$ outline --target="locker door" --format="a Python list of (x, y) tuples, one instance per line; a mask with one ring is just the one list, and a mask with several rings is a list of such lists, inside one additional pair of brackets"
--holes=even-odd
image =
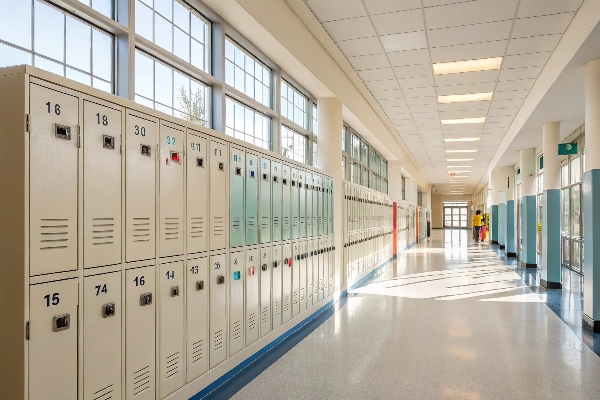
[(292, 226), (291, 203), (291, 188), (292, 184), (291, 167), (286, 164), (282, 164), (282, 192), (283, 190), (282, 199), (282, 240), (291, 240)]
[(126, 226), (126, 262), (150, 259), (155, 258), (155, 219), (156, 203), (155, 199), (156, 179), (156, 148), (157, 122), (132, 114), (127, 114), (126, 123), (125, 198)]
[(272, 246), (272, 281), (271, 294), (272, 324), (272, 329), (274, 330), (282, 324), (282, 275), (283, 261), (282, 246), (280, 244)]
[(329, 226), (328, 219), (329, 204), (328, 200), (329, 184), (329, 177), (322, 177), (322, 181), (323, 211), (323, 235), (327, 235)]
[(300, 186), (298, 170), (297, 168), (291, 168), (291, 178), (290, 197), (291, 199), (290, 204), (291, 232), (291, 239), (298, 239), (300, 236), (300, 224), (299, 203), (300, 199), (299, 194), (299, 184)]
[(322, 240), (323, 246), (322, 253), (321, 257), (323, 258), (323, 298), (327, 297), (328, 293), (329, 271), (329, 247), (328, 249), (329, 244), (328, 237), (323, 235)]
[(259, 209), (260, 225), (260, 243), (262, 244), (271, 242), (271, 161), (267, 158), (261, 156), (260, 193), (260, 205)]
[(324, 185), (323, 180), (324, 178), (318, 175), (317, 180), (318, 204), (319, 204), (318, 211), (318, 235), (322, 235), (325, 234), (324, 227), (325, 229), (325, 224), (324, 213), (325, 209), (324, 202)]
[(273, 270), (272, 263), (272, 250), (270, 246), (261, 246), (260, 251), (261, 259), (260, 282), (260, 296), (261, 318), (260, 333), (262, 338), (271, 331), (271, 275)]
[(298, 170), (298, 180), (299, 202), (299, 238), (307, 238), (307, 223), (306, 219), (307, 207), (307, 189), (306, 172), (302, 170)]
[(57, 400), (78, 399), (77, 389), (78, 363), (77, 357), (78, 349), (78, 283), (77, 279), (66, 280), (30, 286), (30, 318), (29, 363), (29, 398)]
[(254, 245), (258, 244), (258, 204), (259, 192), (258, 188), (259, 176), (259, 158), (257, 155), (250, 153), (246, 153), (246, 175), (245, 206), (245, 215), (246, 221), (245, 226), (246, 230), (245, 235), (245, 241), (246, 245)]
[(210, 369), (224, 361), (227, 357), (227, 307), (226, 303), (227, 295), (227, 271), (226, 254), (221, 255), (211, 256), (209, 265), (210, 273), (209, 294), (210, 298), (209, 307), (210, 351), (209, 356), (210, 364)]
[(187, 177), (186, 206), (187, 232), (187, 241), (186, 245), (188, 254), (203, 252), (208, 250), (208, 239), (206, 222), (208, 218), (208, 189), (209, 185), (207, 151), (207, 141), (205, 137), (194, 131), (189, 131), (187, 138), (188, 147), (186, 179)]
[(333, 234), (333, 227), (334, 207), (334, 196), (333, 192), (334, 188), (334, 181), (331, 177), (329, 180), (328, 205), (328, 232), (329, 234)]
[(315, 237), (319, 235), (319, 222), (318, 224), (319, 208), (318, 176), (315, 172), (312, 175), (311, 190), (312, 188), (312, 199), (311, 220), (312, 232), (311, 236)]
[(184, 278), (183, 261), (159, 265), (159, 334), (159, 379), (160, 397), (164, 398), (184, 385), (186, 377), (184, 373), (184, 308)]
[(186, 135), (184, 128), (160, 122), (160, 139), (159, 146), (160, 150), (159, 165), (159, 214), (160, 218), (159, 239), (159, 247), (160, 257), (165, 257), (183, 254), (184, 250), (184, 168), (183, 153)]
[(230, 271), (229, 275), (230, 279), (229, 314), (229, 357), (244, 349), (244, 292), (245, 270), (245, 258), (244, 251), (230, 252)]
[(289, 243), (284, 243), (282, 247), (282, 254), (283, 260), (282, 271), (282, 323), (285, 323), (292, 318), (292, 267), (293, 263), (292, 258), (292, 245)]
[[(298, 271), (299, 277), (298, 276), (300, 302), (299, 309), (299, 313), (302, 313), (307, 307), (307, 285), (306, 287), (307, 279), (306, 267), (307, 265), (307, 259), (306, 255), (307, 249), (307, 245), (306, 240), (301, 240), (299, 243), (299, 247), (300, 259)], [(298, 262), (295, 264), (298, 265)]]
[(244, 219), (245, 170), (245, 153), (243, 149), (230, 145), (229, 151), (230, 163), (230, 198), (229, 202), (230, 206), (230, 247), (239, 247), (244, 245), (245, 220)]
[(318, 253), (319, 249), (318, 245), (318, 241), (315, 237), (314, 239), (309, 239), (312, 241), (313, 245), (312, 267), (313, 293), (313, 304), (317, 304), (320, 301), (319, 296), (319, 260)]
[(301, 257), (300, 244), (297, 240), (292, 243), (292, 260), (291, 271), (292, 297), (292, 318), (298, 315), (300, 311), (300, 274), (299, 270)]
[(84, 399), (96, 399), (102, 396), (117, 398), (121, 398), (121, 370), (122, 338), (121, 334), (123, 306), (122, 300), (121, 271), (93, 276), (84, 277), (83, 304), (83, 381)]
[(282, 180), (282, 163), (275, 161), (271, 161), (272, 187), (272, 238), (273, 242), (282, 241), (282, 212), (283, 203), (282, 195), (283, 197)]
[(317, 238), (318, 254), (318, 266), (319, 264), (318, 271), (318, 301), (323, 300), (324, 290), (324, 243), (323, 238)]
[(84, 100), (83, 145), (84, 180), (85, 184), (83, 188), (84, 216), (84, 268), (90, 268), (121, 263), (121, 198), (122, 157), (121, 153), (122, 143), (122, 112), (117, 110)]
[(210, 139), (210, 162), (209, 171), (210, 177), (209, 204), (210, 226), (210, 232), (209, 236), (210, 250), (217, 250), (226, 248), (227, 212), (228, 201), (227, 192), (228, 164), (227, 147), (224, 143)]
[(155, 293), (155, 266), (126, 270), (126, 301), (125, 305), (126, 319), (125, 330), (126, 334), (125, 345), (126, 367), (126, 399), (134, 399), (155, 400), (155, 376), (155, 306), (156, 302)]
[(259, 249), (246, 250), (246, 259), (245, 272), (246, 276), (245, 297), (245, 345), (248, 346), (259, 339), (260, 296), (260, 284), (259, 280), (261, 264)]
[(305, 172), (306, 205), (305, 219), (306, 233), (306, 237), (312, 237), (313, 235), (312, 231), (313, 221), (312, 215), (313, 213), (313, 193), (312, 172)]
[(187, 278), (185, 295), (186, 297), (186, 319), (187, 327), (186, 331), (187, 343), (187, 384), (208, 370), (208, 354), (206, 350), (208, 342), (208, 322), (209, 284), (213, 282), (208, 277), (208, 259), (205, 257), (187, 261)]
[(334, 279), (335, 257), (335, 253), (334, 236), (330, 234), (329, 239), (329, 250), (330, 248), (329, 255), (329, 288), (328, 295), (332, 295), (334, 291)]
[(306, 260), (305, 264), (306, 268), (306, 279), (307, 295), (306, 297), (307, 301), (307, 308), (309, 308), (316, 303), (313, 298), (314, 291), (313, 278), (313, 243), (312, 239), (305, 239), (306, 246)]
[(29, 177), (30, 189), (30, 275), (37, 275), (74, 270), (77, 270), (78, 190), (78, 147), (79, 101), (76, 97), (34, 84), (30, 84), (30, 114), (31, 112)]

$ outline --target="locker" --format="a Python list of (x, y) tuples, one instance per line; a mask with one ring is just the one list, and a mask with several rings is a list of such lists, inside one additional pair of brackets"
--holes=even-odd
[(210, 234), (209, 238), (210, 250), (219, 250), (226, 248), (226, 229), (227, 208), (228, 204), (227, 189), (228, 167), (227, 146), (222, 142), (214, 140), (210, 140), (210, 163), (209, 170), (210, 178), (209, 202), (210, 224)]
[(200, 133), (188, 130), (187, 142), (188, 144), (188, 154), (186, 158), (187, 167), (186, 176), (187, 181), (186, 200), (187, 238), (186, 246), (188, 254), (203, 252), (208, 251), (208, 230), (206, 224), (208, 217), (208, 189), (209, 185), (207, 151), (207, 139)]
[(320, 302), (324, 297), (324, 239), (320, 237), (317, 239), (317, 243), (318, 273), (318, 287), (317, 300)]
[(126, 399), (134, 399), (155, 400), (155, 376), (155, 335), (155, 266), (132, 269), (126, 271), (125, 327), (126, 389)]
[(71, 279), (30, 286), (30, 338), (28, 342), (29, 350), (29, 399), (51, 399), (62, 400), (78, 398), (77, 388), (78, 364), (78, 279)]
[(313, 304), (317, 304), (321, 300), (319, 297), (319, 262), (318, 251), (319, 253), (318, 240), (315, 238), (309, 239), (312, 243), (313, 250), (312, 253), (312, 273), (313, 295)]
[(283, 206), (282, 171), (282, 163), (275, 161), (271, 161), (272, 187), (272, 241), (277, 242), (282, 240), (282, 212)]
[(229, 273), (230, 285), (229, 308), (229, 357), (244, 349), (244, 282), (246, 278), (245, 269), (245, 259), (244, 250), (230, 253), (230, 266)]
[(236, 146), (230, 145), (229, 149), (230, 165), (230, 199), (229, 203), (230, 217), (230, 248), (240, 247), (244, 245), (245, 222), (244, 210), (245, 178), (245, 153), (243, 149)]
[(184, 292), (184, 278), (183, 261), (159, 265), (159, 286), (158, 290), (159, 320), (159, 386), (160, 397), (164, 398), (184, 385), (186, 380), (184, 372)]
[(299, 210), (300, 204), (300, 192), (299, 187), (303, 184), (299, 179), (299, 173), (297, 168), (291, 168), (290, 206), (291, 230), (291, 239), (298, 239), (300, 236), (300, 214)]
[(156, 179), (156, 148), (157, 122), (134, 114), (129, 113), (126, 117), (125, 196), (126, 230), (126, 262), (151, 259), (155, 257), (155, 221), (156, 203), (155, 199)]
[(305, 203), (306, 201), (305, 223), (306, 229), (306, 237), (313, 237), (313, 199), (315, 198), (312, 193), (315, 193), (313, 189), (314, 188), (312, 174), (311, 172), (305, 172), (305, 180), (306, 198)]
[(298, 170), (298, 176), (299, 184), (298, 182), (299, 194), (299, 238), (307, 238), (307, 221), (306, 217), (307, 213), (307, 194), (308, 184), (306, 172), (302, 170)]
[(323, 298), (326, 298), (328, 294), (329, 278), (329, 250), (328, 245), (329, 247), (329, 241), (327, 236), (322, 236), (322, 244), (323, 242), (322, 252), (321, 256), (323, 260)]
[(259, 339), (260, 297), (260, 284), (259, 279), (260, 275), (259, 271), (261, 267), (260, 253), (258, 249), (251, 249), (246, 251), (245, 276), (246, 274), (245, 289), (245, 345), (248, 346)]
[(259, 211), (260, 223), (260, 244), (271, 243), (271, 160), (265, 157), (261, 157), (260, 193), (259, 201), (260, 201)]
[(209, 304), (210, 349), (209, 353), (210, 369), (224, 361), (227, 357), (227, 306), (226, 302), (227, 296), (227, 279), (228, 271), (225, 253), (219, 255), (211, 256), (209, 266), (210, 272), (209, 295), (210, 299)]
[(259, 158), (257, 155), (250, 153), (246, 153), (246, 179), (245, 183), (246, 187), (245, 194), (245, 230), (245, 241), (246, 245), (254, 245), (258, 244), (258, 204), (259, 192), (258, 188), (259, 176)]
[(160, 257), (166, 257), (178, 255), (182, 255), (184, 251), (184, 228), (183, 224), (184, 218), (184, 158), (183, 153), (186, 135), (185, 128), (161, 122), (160, 127), (160, 138), (159, 147), (160, 151), (159, 164), (159, 216), (160, 220), (159, 235), (159, 251)]
[[(306, 240), (300, 240), (299, 243), (299, 247), (300, 259), (298, 271), (299, 293), (300, 300), (299, 309), (299, 314), (306, 310), (307, 306), (307, 244)], [(298, 263), (295, 264), (298, 265)]]
[(319, 211), (319, 193), (318, 191), (319, 187), (318, 185), (319, 179), (317, 174), (313, 172), (312, 177), (311, 185), (312, 201), (312, 205), (310, 217), (311, 217), (311, 224), (312, 232), (309, 236), (315, 237), (319, 235), (319, 225), (318, 221)]
[(330, 234), (329, 239), (329, 243), (328, 248), (330, 249), (328, 254), (329, 256), (329, 286), (328, 295), (332, 295), (334, 291), (334, 282), (335, 260), (335, 251), (334, 236)]
[(186, 310), (187, 366), (186, 370), (188, 383), (207, 371), (209, 367), (208, 360), (208, 354), (206, 350), (208, 342), (208, 325), (209, 285), (213, 282), (209, 279), (208, 266), (208, 259), (204, 257), (188, 261), (186, 269), (187, 278), (185, 294), (186, 298)]
[(292, 318), (298, 315), (300, 311), (300, 263), (301, 257), (300, 244), (297, 240), (292, 243), (292, 259), (291, 271), (292, 297), (291, 305), (292, 311)]
[(328, 219), (329, 201), (328, 197), (329, 187), (329, 177), (322, 177), (322, 187), (323, 195), (322, 193), (323, 199), (323, 235), (327, 235), (329, 226)]
[(78, 210), (78, 156), (79, 98), (31, 83), (30, 88), (30, 144), (29, 181), (30, 203), (29, 207), (30, 229), (30, 275), (39, 275), (66, 271), (77, 270), (78, 266), (77, 254)]
[(122, 351), (122, 300), (121, 271), (111, 273), (84, 277), (83, 300), (83, 387), (84, 399), (96, 399), (102, 396), (120, 398), (121, 394)]
[(328, 215), (327, 213), (328, 219), (328, 234), (333, 234), (333, 228), (334, 206), (334, 196), (333, 192), (334, 188), (334, 180), (331, 178), (329, 178), (329, 182), (328, 203)]
[(282, 324), (282, 277), (283, 261), (282, 244), (277, 244), (272, 246), (272, 272), (271, 276), (272, 278), (271, 295), (272, 323), (272, 329), (274, 330)]
[(307, 308), (310, 308), (313, 304), (317, 304), (314, 300), (313, 267), (313, 254), (314, 250), (313, 245), (313, 239), (305, 239), (306, 253), (306, 260), (305, 264), (306, 270), (306, 280), (307, 294), (306, 298)]
[(84, 138), (83, 143), (83, 175), (85, 184), (83, 188), (84, 218), (84, 268), (90, 268), (121, 263), (121, 206), (122, 198), (121, 194), (122, 172), (122, 112), (84, 99), (83, 106), (84, 110), (83, 129)]
[(291, 238), (292, 223), (291, 208), (291, 186), (292, 180), (291, 171), (291, 167), (286, 164), (282, 164), (282, 180), (281, 184), (282, 188), (282, 237), (283, 240), (290, 240)]
[(292, 258), (292, 243), (284, 243), (282, 246), (282, 252), (283, 264), (281, 272), (282, 272), (282, 323), (285, 323), (292, 318), (292, 267), (293, 263)]
[(271, 331), (271, 286), (273, 266), (272, 261), (272, 250), (270, 246), (261, 246), (260, 251), (261, 258), (260, 281), (260, 299), (261, 315), (260, 332), (262, 338)]
[(317, 217), (318, 223), (318, 235), (324, 235), (324, 209), (325, 211), (324, 202), (324, 190), (323, 177), (317, 174), (317, 180), (316, 187), (317, 185), (318, 205), (318, 213)]

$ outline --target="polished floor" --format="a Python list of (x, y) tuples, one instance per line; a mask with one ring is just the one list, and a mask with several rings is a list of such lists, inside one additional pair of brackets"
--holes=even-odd
[(226, 390), (213, 393), (213, 398), (256, 399), (466, 399), (597, 399), (600, 395), (600, 359), (562, 319), (546, 305), (544, 298), (530, 289), (529, 284), (488, 245), (476, 245), (471, 242), (467, 231), (434, 231), (431, 239), (408, 250), (396, 261), (381, 269), (376, 277), (341, 300), (326, 318), (296, 338), (293, 346), (247, 369), (245, 381), (225, 385)]

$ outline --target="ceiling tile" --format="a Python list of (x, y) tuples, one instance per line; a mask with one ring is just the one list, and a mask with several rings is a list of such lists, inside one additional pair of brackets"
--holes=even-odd
[(483, 83), (496, 82), (498, 79), (499, 70), (490, 70), (488, 71), (479, 71), (460, 73), (439, 75), (435, 75), (435, 81), (437, 86), (443, 86), (464, 84)]
[[(437, 97), (435, 96), (425, 96), (421, 97), (404, 97), (406, 101), (409, 106), (420, 105), (424, 105), (433, 104), (437, 103)], [(406, 96), (406, 92), (405, 95)]]
[(414, 32), (397, 34), (381, 36), (380, 38), (385, 50), (389, 52), (403, 51), (408, 50), (423, 49), (427, 48), (427, 39), (424, 31)]
[(491, 102), (491, 106), (496, 109), (509, 108), (520, 108), (524, 101), (524, 99), (511, 99), (509, 100), (494, 100)]
[(479, 110), (473, 111), (458, 111), (444, 112), (440, 112), (440, 119), (453, 119), (468, 118), (472, 118), (483, 117), (487, 115), (487, 110), (483, 111)]
[(572, 11), (576, 11), (580, 6), (584, 0), (521, 0), (517, 16), (518, 18), (543, 15), (553, 14)]
[(429, 45), (433, 47), (446, 46), (479, 42), (496, 41), (508, 38), (512, 25), (512, 21), (504, 21), (462, 26), (440, 29), (428, 30)]
[(507, 55), (524, 54), (547, 51), (553, 51), (560, 40), (563, 34), (554, 34), (552, 35), (548, 35), (525, 38), (511, 39), (508, 46)]
[(361, 0), (307, 0), (306, 2), (313, 11), (319, 20), (322, 22), (359, 17), (368, 15)]
[(531, 88), (535, 82), (535, 79), (522, 79), (524, 80), (503, 81), (499, 81), (496, 87), (497, 92), (517, 90), (526, 89), (531, 89)]
[(409, 103), (410, 104), (408, 100), (409, 96), (410, 98), (419, 97), (432, 97), (435, 99), (437, 95), (436, 92), (435, 88), (431, 87), (432, 88), (426, 88), (406, 89), (402, 89), (408, 104)]
[(498, 40), (489, 42), (458, 45), (454, 46), (432, 47), (431, 50), (431, 58), (433, 63), (458, 61), (475, 59), (488, 58), (503, 56), (506, 50), (507, 40)]
[(372, 93), (375, 98), (379, 100), (388, 99), (399, 99), (403, 98), (403, 94), (401, 90), (397, 89), (393, 89), (395, 90), (391, 90), (372, 92)]
[(514, 117), (518, 112), (520, 108), (504, 108), (500, 109), (490, 109), (487, 117), (503, 116), (507, 116)]
[(421, 9), (376, 15), (371, 17), (376, 30), (379, 35), (385, 35), (410, 32), (421, 31), (425, 30)]
[(406, 105), (405, 101), (402, 99), (382, 99), (384, 100), (379, 100), (379, 104), (384, 108), (389, 107), (401, 107)]
[(421, 64), (427, 64), (431, 63), (428, 49), (419, 49), (417, 50), (410, 50), (395, 52), (387, 53), (390, 63), (394, 66), (399, 66)]
[(573, 18), (574, 12), (568, 13), (549, 15), (519, 19), (515, 21), (515, 25), (513, 29), (512, 36), (514, 38), (535, 36), (560, 33), (564, 33)]
[(503, 69), (500, 73), (499, 80), (513, 80), (533, 78), (537, 79), (543, 67), (527, 67), (525, 68)]
[(421, 0), (364, 0), (365, 5), (370, 14), (379, 14), (395, 12), (421, 8)]
[(324, 27), (333, 39), (335, 41), (363, 38), (376, 36), (376, 33), (368, 17), (361, 17), (357, 18), (354, 18), (323, 23)]
[(411, 113), (413, 113), (413, 115), (417, 115), (419, 113), (435, 113), (435, 117), (439, 117), (439, 113), (438, 115), (439, 110), (436, 102), (431, 104), (410, 106)]
[(366, 70), (358, 71), (358, 75), (366, 82), (373, 81), (380, 81), (393, 79), (395, 78), (393, 72), (390, 68), (382, 68), (380, 69)]
[(389, 90), (399, 89), (400, 87), (396, 79), (394, 78), (395, 79), (391, 79), (379, 81), (365, 82), (366, 86), (373, 92), (374, 91)]
[(488, 117), (487, 121), (486, 119), (486, 124), (491, 124), (498, 123), (503, 124), (511, 122), (515, 118), (511, 116), (507, 117), (503, 116), (496, 116), (494, 117)]
[(373, 69), (381, 68), (390, 66), (387, 58), (385, 54), (376, 54), (374, 55), (367, 55), (351, 57), (348, 57), (348, 60), (355, 70), (360, 71), (360, 70)]
[(552, 52), (548, 51), (546, 52), (533, 53), (529, 54), (515, 55), (508, 56), (504, 58), (502, 66), (503, 69), (517, 68), (528, 67), (544, 67)]
[(469, 94), (474, 93), (482, 93), (493, 92), (496, 85), (495, 81), (488, 83), (467, 84), (461, 85), (443, 86), (437, 87), (437, 94), (441, 96), (444, 95)]
[(449, 103), (447, 104), (439, 104), (439, 111), (469, 111), (482, 110), (486, 112), (490, 106), (491, 101), (477, 101), (475, 102)]
[(496, 92), (494, 93), (492, 101), (501, 100), (505, 100), (524, 99), (528, 96), (530, 89), (520, 89), (522, 90), (517, 89), (517, 90), (501, 92)]
[(427, 87), (431, 87), (435, 86), (434, 79), (432, 76), (427, 76), (423, 77), (419, 77), (405, 78), (397, 79), (403, 89), (422, 88)]
[(514, 17), (518, 0), (477, 0), (434, 7), (425, 9), (425, 16), (428, 28), (432, 29), (466, 25), (505, 20), (512, 20)]
[(420, 65), (414, 65), (394, 67), (394, 71), (398, 79), (404, 78), (421, 77), (433, 76), (433, 69), (431, 64), (422, 64)]
[(340, 49), (344, 54), (347, 57), (364, 55), (379, 54), (384, 53), (384, 50), (378, 37), (371, 37), (369, 38), (353, 39), (351, 40), (339, 41), (336, 43)]

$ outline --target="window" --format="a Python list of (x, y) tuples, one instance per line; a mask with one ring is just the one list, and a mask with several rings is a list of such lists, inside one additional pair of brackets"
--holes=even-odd
[(82, 3), (88, 6), (109, 18), (114, 19), (114, 13), (113, 9), (114, 5), (114, 0), (78, 0)]
[(267, 107), (271, 107), (271, 71), (268, 67), (231, 40), (232, 39), (226, 38), (226, 46), (225, 50), (226, 64), (226, 71), (225, 75), (227, 84)]
[(402, 200), (406, 200), (406, 179), (403, 175), (401, 180), (402, 188)]
[(312, 110), (312, 131), (315, 136), (318, 136), (318, 112), (316, 104), (313, 103)]
[(270, 143), (270, 126), (271, 122), (270, 118), (232, 99), (228, 97), (226, 100), (226, 134), (236, 138), (263, 148), (268, 150), (271, 148)]
[(351, 140), (351, 157), (359, 161), (360, 161), (360, 141), (359, 137), (353, 134), (352, 133)]
[(306, 96), (305, 96), (284, 80), (281, 81), (281, 112), (282, 116), (295, 123), (301, 127), (308, 130), (308, 119), (307, 108), (308, 100)]
[(361, 141), (361, 157), (360, 155), (361, 162), (365, 164), (366, 165), (368, 165), (369, 159), (368, 160), (369, 152), (369, 147), (367, 143), (363, 141)]
[(291, 129), (286, 126), (282, 125), (281, 130), (281, 136), (282, 154), (286, 157), (302, 163), (306, 163), (307, 142), (307, 138), (303, 135)]
[(347, 152), (346, 145), (346, 139), (347, 127), (345, 126), (343, 126), (342, 133), (342, 150), (343, 152)]
[(210, 88), (198, 81), (162, 63), (148, 55), (138, 50), (136, 54), (135, 67), (135, 98), (136, 102), (177, 117), (204, 126), (209, 126), (209, 120)]
[(313, 167), (318, 167), (317, 154), (317, 142), (315, 141), (313, 141), (313, 152), (312, 150), (313, 164), (312, 162)]
[(108, 33), (76, 18), (43, 1), (25, 1), (11, 2), (10, 6), (3, 7), (0, 16), (0, 67), (23, 64), (28, 64), (108, 92), (113, 92), (114, 37)]
[(203, 71), (209, 72), (210, 64), (209, 22), (197, 12), (177, 0), (151, 0), (136, 0), (135, 25), (136, 33)]

